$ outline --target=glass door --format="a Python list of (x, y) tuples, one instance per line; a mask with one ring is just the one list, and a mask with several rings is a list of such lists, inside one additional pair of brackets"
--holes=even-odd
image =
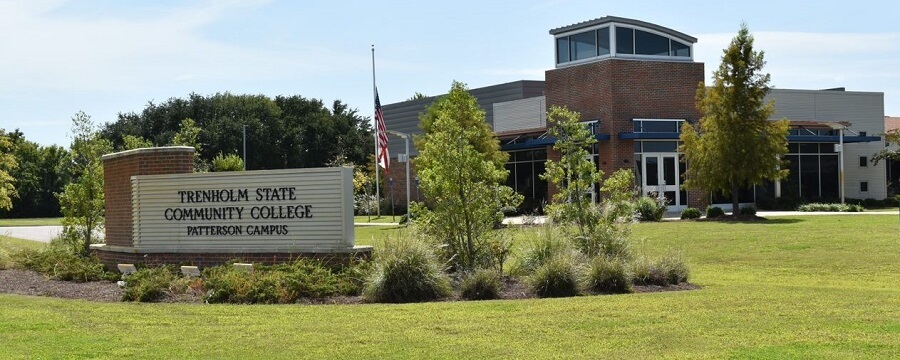
[(642, 168), (643, 172), (642, 183), (642, 194), (648, 196), (660, 198), (665, 198), (668, 206), (668, 211), (681, 211), (687, 206), (686, 193), (680, 189), (682, 177), (684, 173), (684, 166), (679, 161), (678, 153), (645, 153), (642, 157)]

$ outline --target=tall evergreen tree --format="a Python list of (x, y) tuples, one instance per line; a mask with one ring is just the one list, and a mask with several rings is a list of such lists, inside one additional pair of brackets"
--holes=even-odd
[(697, 93), (697, 105), (702, 115), (698, 125), (684, 124), (681, 135), (682, 147), (687, 165), (687, 177), (685, 187), (702, 189), (706, 194), (719, 193), (731, 196), (734, 214), (739, 214), (738, 193), (741, 188), (760, 184), (764, 180), (776, 180), (788, 175), (782, 164), (782, 159), (787, 151), (788, 121), (769, 121), (774, 112), (774, 103), (763, 100), (769, 91), (770, 74), (764, 72), (764, 53), (753, 50), (754, 39), (746, 25), (742, 24), (739, 32), (724, 51), (721, 64), (714, 73), (712, 86), (708, 87), (701, 83)]

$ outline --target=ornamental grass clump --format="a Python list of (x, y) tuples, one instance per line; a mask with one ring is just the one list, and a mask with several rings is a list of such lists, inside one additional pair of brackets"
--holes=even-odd
[(497, 271), (486, 269), (480, 269), (472, 273), (466, 275), (463, 279), (460, 285), (461, 293), (462, 298), (469, 300), (486, 300), (499, 299), (502, 287), (500, 275)]
[(593, 291), (600, 293), (630, 293), (634, 292), (631, 270), (628, 264), (624, 260), (617, 258), (611, 258), (604, 256), (598, 256), (593, 259), (587, 277), (588, 287)]
[(580, 294), (579, 277), (577, 265), (571, 257), (565, 256), (556, 256), (537, 268), (534, 273), (529, 279), (529, 283), (533, 292), (540, 297), (565, 297), (576, 296)]
[(656, 285), (660, 286), (675, 285), (689, 280), (690, 272), (688, 267), (682, 255), (675, 253), (670, 253), (659, 258), (653, 259), (643, 256), (638, 258), (632, 263), (633, 281), (634, 285)]
[(402, 303), (430, 301), (449, 296), (451, 292), (449, 280), (439, 263), (431, 246), (420, 240), (414, 239), (389, 239), (381, 246), (375, 249), (379, 249), (375, 255), (374, 268), (371, 276), (363, 291), (364, 297), (370, 302)]

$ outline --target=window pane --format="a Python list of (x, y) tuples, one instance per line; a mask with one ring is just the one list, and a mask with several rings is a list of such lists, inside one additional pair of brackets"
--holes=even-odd
[(799, 145), (796, 143), (789, 143), (788, 146), (788, 153), (798, 153)]
[(642, 55), (648, 55), (669, 56), (669, 39), (665, 37), (640, 30), (634, 30), (634, 42), (635, 46), (634, 53)]
[(524, 161), (532, 161), (532, 158), (533, 152), (529, 150), (530, 151), (523, 151), (517, 152), (517, 158), (516, 156), (517, 161), (521, 162)]
[(570, 36), (570, 44), (571, 60), (580, 60), (595, 57), (597, 53), (596, 46), (596, 31), (590, 31), (584, 33), (576, 34)]
[(681, 57), (690, 57), (690, 49), (689, 45), (673, 40), (671, 40), (671, 46), (672, 56)]
[(598, 55), (602, 56), (603, 55), (610, 55), (610, 31), (609, 27), (605, 27), (598, 30)]
[(515, 164), (516, 170), (516, 191), (528, 197), (533, 197), (533, 163), (527, 162), (525, 163), (519, 163)]
[(640, 154), (636, 154), (634, 157), (635, 183), (637, 186), (641, 186), (642, 182), (642, 169), (643, 171), (642, 162), (642, 158)]
[(824, 154), (831, 153), (835, 153), (835, 144), (827, 143), (821, 143), (823, 144), (819, 144), (819, 149), (820, 153), (826, 153)]
[(788, 161), (789, 176), (782, 182), (782, 196), (791, 199), (800, 199), (800, 173), (799, 168), (800, 164), (798, 155), (788, 155), (784, 158)]
[(642, 132), (642, 121), (633, 121), (633, 132), (639, 133), (637, 132)]
[(663, 158), (663, 162), (664, 180), (665, 181), (664, 185), (676, 185), (675, 179), (676, 175), (675, 158), (668, 156)]
[(821, 197), (827, 201), (833, 201), (839, 199), (839, 167), (838, 156), (834, 155), (824, 155), (820, 157), (821, 189)]
[(799, 146), (799, 152), (805, 154), (814, 154), (818, 153), (818, 144), (812, 143), (800, 143)]
[(643, 141), (643, 152), (677, 152), (677, 141)]
[(537, 160), (546, 160), (547, 158), (547, 151), (544, 149), (540, 150), (535, 150), (534, 153), (534, 159)]
[(568, 37), (557, 38), (557, 63), (564, 63), (569, 61), (569, 44)]
[(633, 29), (622, 27), (616, 26), (616, 41), (617, 53), (624, 54), (634, 54), (633, 43)]
[(868, 161), (866, 156), (860, 156), (859, 159), (859, 166), (862, 167), (868, 167)]
[(803, 199), (810, 200), (814, 200), (818, 201), (820, 196), (819, 179), (819, 155), (801, 155), (800, 167), (801, 179), (801, 195)]
[(645, 160), (645, 168), (644, 166), (646, 177), (646, 185), (650, 186), (654, 186), (659, 185), (658, 161), (658, 157), (647, 157)]
[(641, 141), (634, 141), (634, 153), (641, 153)]
[(868, 192), (868, 182), (860, 182), (860, 191), (863, 192)]
[(644, 120), (646, 121), (642, 121), (642, 132), (658, 132), (671, 133), (678, 132), (678, 125), (681, 123), (677, 121), (648, 121)]

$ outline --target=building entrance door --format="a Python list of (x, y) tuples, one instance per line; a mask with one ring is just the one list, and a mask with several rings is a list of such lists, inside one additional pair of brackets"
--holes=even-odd
[(682, 179), (684, 172), (684, 165), (680, 163), (678, 153), (644, 153), (642, 157), (642, 194), (648, 196), (660, 198), (665, 197), (668, 208), (668, 211), (680, 211), (687, 207), (686, 192), (680, 189)]

